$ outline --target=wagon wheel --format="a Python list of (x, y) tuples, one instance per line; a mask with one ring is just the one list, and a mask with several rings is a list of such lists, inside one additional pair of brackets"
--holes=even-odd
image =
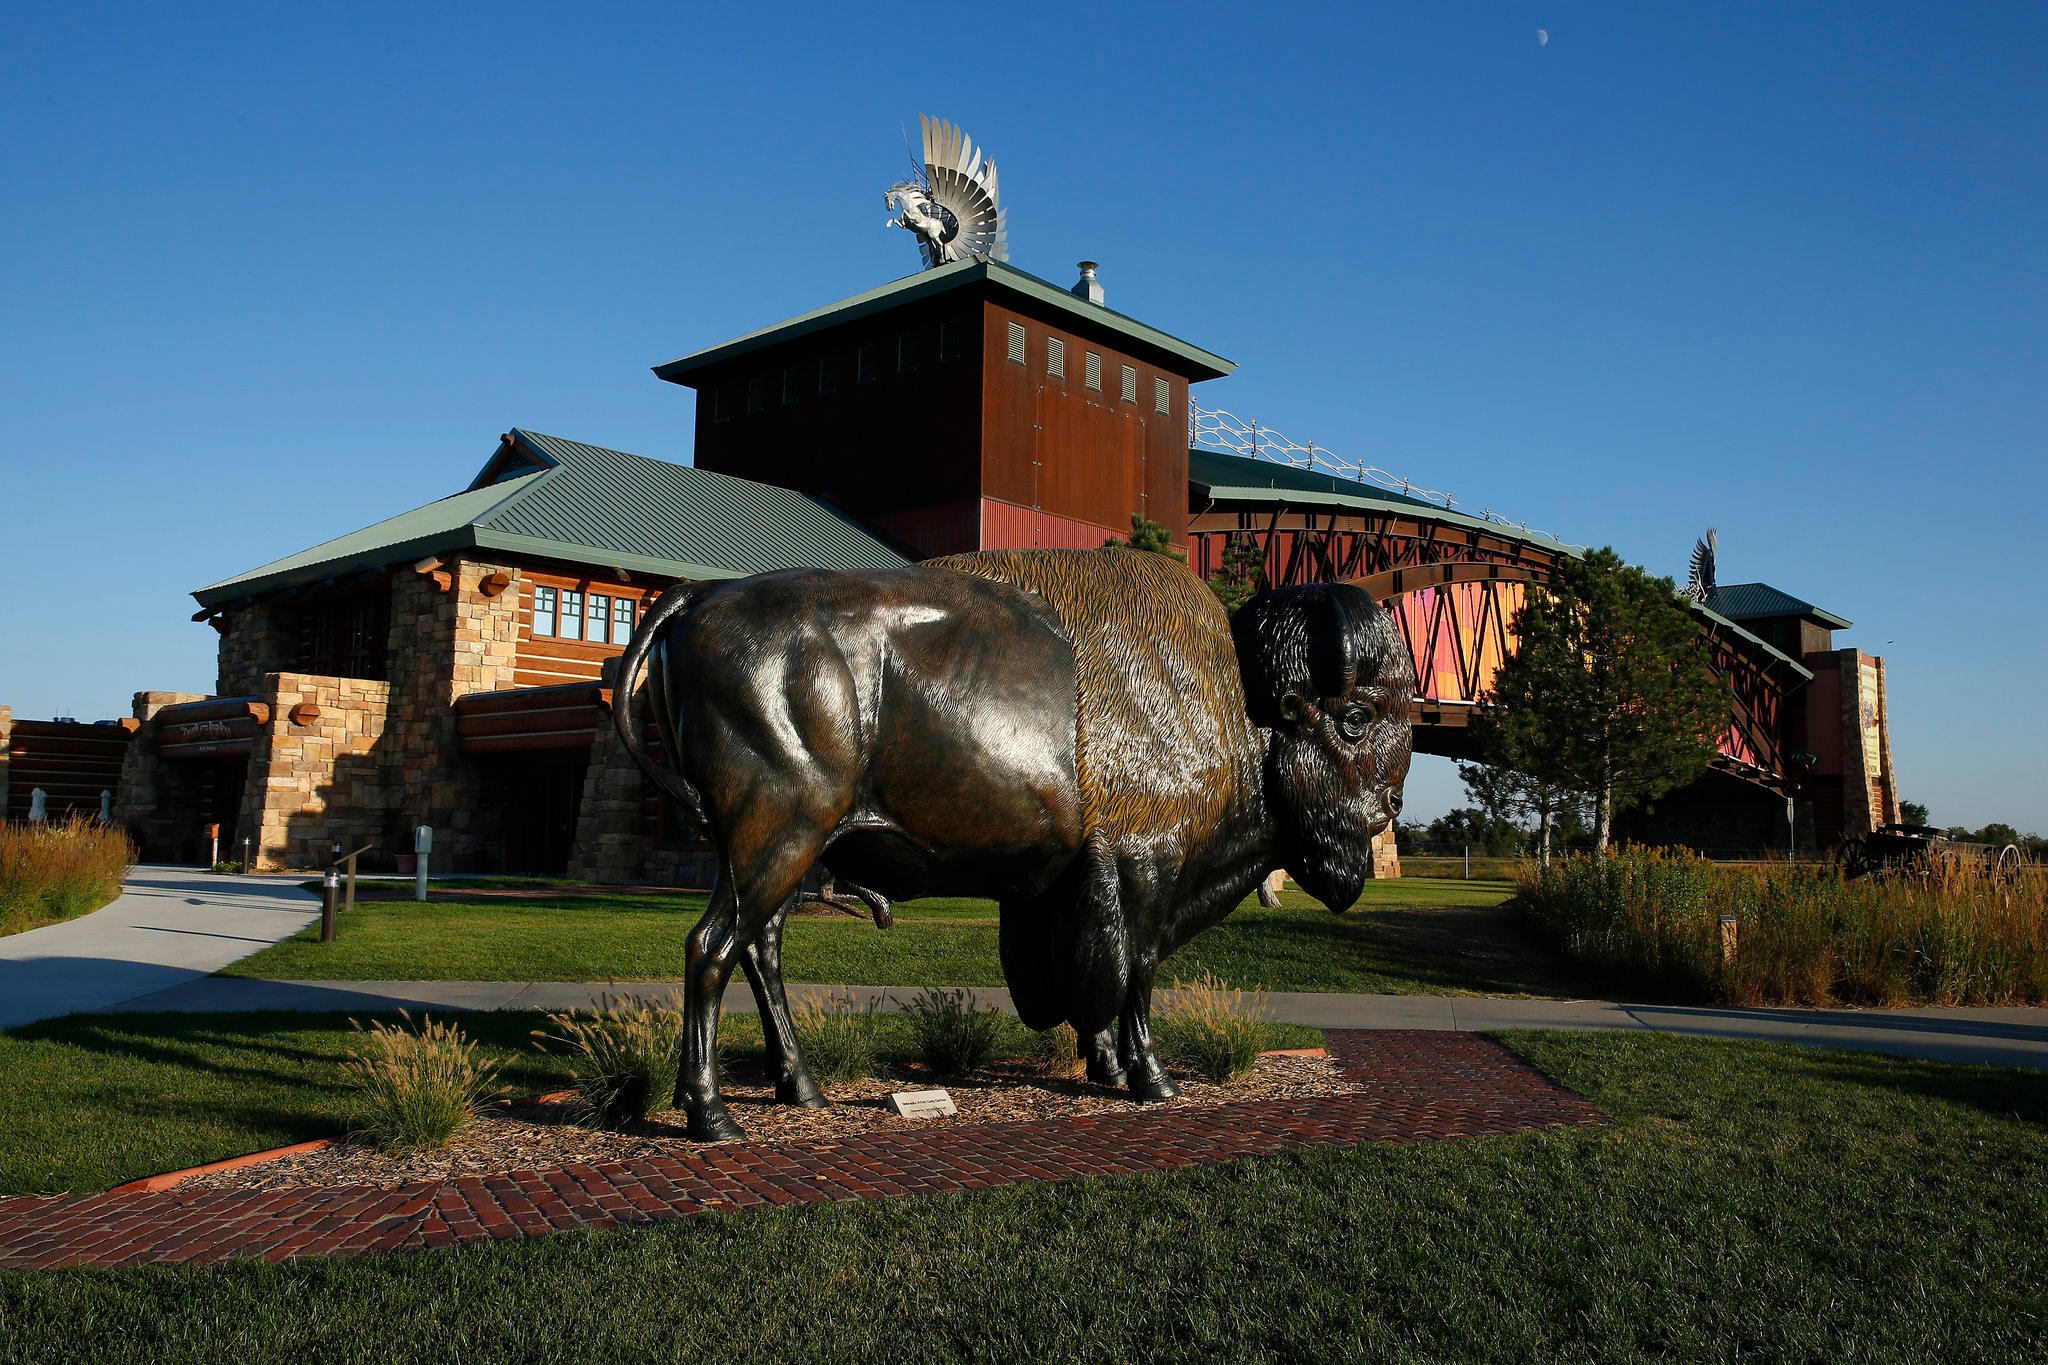
[(1842, 841), (1834, 850), (1834, 860), (1846, 880), (1854, 880), (1868, 875), (1871, 870), (1867, 846), (1863, 836), (1853, 836)]
[(1993, 875), (1999, 886), (2006, 891), (2017, 889), (2023, 874), (2024, 860), (2017, 846), (2009, 844), (1999, 851)]

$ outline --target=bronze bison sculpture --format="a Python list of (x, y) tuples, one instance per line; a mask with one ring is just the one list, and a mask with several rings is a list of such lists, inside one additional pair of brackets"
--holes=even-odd
[[(1394, 819), (1410, 757), (1411, 665), (1387, 614), (1361, 589), (1321, 583), (1262, 592), (1229, 618), (1206, 586), (1174, 559), (1120, 549), (982, 552), (876, 572), (789, 571), (671, 588), (646, 615), (619, 665), (614, 721), (626, 746), (654, 781), (703, 825), (720, 858), (709, 907), (686, 941), (685, 1040), (676, 1101), (696, 1139), (741, 1137), (717, 1093), (716, 1040), (722, 996), (736, 962), (754, 987), (779, 1100), (822, 1105), (790, 1027), (779, 964), (783, 920), (813, 865), (856, 887), (885, 923), (889, 901), (936, 895), (989, 897), (1000, 903), (1000, 958), (1016, 1011), (1029, 1027), (1074, 1026), (1092, 1078), (1152, 1099), (1177, 1093), (1151, 1046), (1150, 1003), (1159, 962), (1226, 914), (1277, 867), (1334, 910), (1351, 906), (1371, 873), (1370, 838)], [(628, 702), (643, 665), (664, 758), (649, 755)]]

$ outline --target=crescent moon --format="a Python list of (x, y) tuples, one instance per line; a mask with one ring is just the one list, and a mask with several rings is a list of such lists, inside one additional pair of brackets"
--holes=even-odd
[(1547, 46), (1549, 39), (1549, 35), (1547, 30), (1539, 29), (1537, 35), (1539, 46)]

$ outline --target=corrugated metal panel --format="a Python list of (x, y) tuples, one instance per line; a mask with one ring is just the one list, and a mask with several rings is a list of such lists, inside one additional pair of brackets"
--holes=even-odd
[(793, 567), (840, 569), (896, 567), (909, 561), (869, 532), (819, 500), (778, 487), (521, 430), (515, 435), (559, 462), (552, 476), (484, 517), (479, 524), (500, 532), (570, 542), (660, 559), (724, 568), (743, 574)]
[(420, 547), (421, 543), (453, 537), (478, 521), (496, 507), (529, 491), (534, 485), (547, 479), (554, 471), (541, 471), (453, 495), (198, 590), (194, 597), (217, 597), (227, 590), (283, 577), (310, 581), (307, 570), (337, 571), (396, 546)]
[(1840, 628), (1848, 628), (1852, 622), (1762, 582), (1719, 586), (1706, 598), (1705, 605), (1721, 615), (1736, 621), (1769, 617), (1796, 616), (1812, 616)]

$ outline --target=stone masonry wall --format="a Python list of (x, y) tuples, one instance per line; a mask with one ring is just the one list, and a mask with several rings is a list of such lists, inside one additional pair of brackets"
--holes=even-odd
[(261, 680), (261, 698), (271, 705), (271, 717), (248, 760), (240, 827), (256, 839), (256, 870), (321, 867), (331, 859), (333, 842), (340, 841), (343, 854), (373, 844), (377, 852), (364, 856), (371, 866), (391, 865), (391, 816), (395, 795), (379, 751), (388, 732), (391, 685), (384, 682), (276, 672)]
[(225, 697), (252, 695), (259, 689), (265, 676), (292, 668), (297, 660), (296, 630), (285, 607), (261, 600), (229, 614), (220, 647), (216, 696)]

